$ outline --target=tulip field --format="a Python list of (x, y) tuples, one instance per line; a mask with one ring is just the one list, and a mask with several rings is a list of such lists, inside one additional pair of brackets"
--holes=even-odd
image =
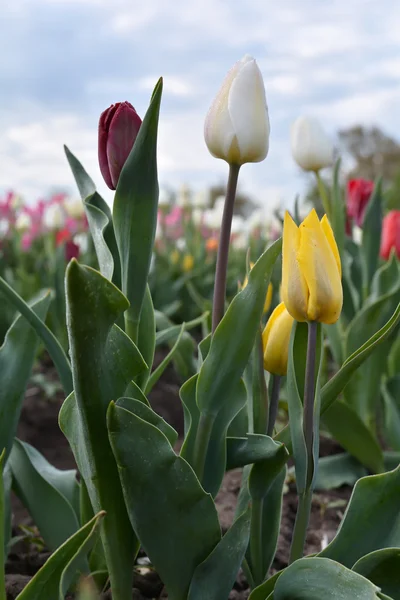
[(163, 79), (157, 81), (143, 119), (129, 102), (116, 102), (99, 116), (98, 165), (111, 194), (104, 199), (73, 148), (64, 148), (77, 198), (58, 193), (29, 204), (12, 191), (0, 198), (0, 382), (0, 600), (124, 600), (154, 598), (177, 600), (400, 600), (400, 211), (387, 209), (383, 181), (348, 178), (321, 123), (300, 115), (290, 133), (292, 159), (315, 183), (318, 199), (314, 207), (301, 200), (273, 212), (259, 208), (244, 219), (237, 210), (237, 188), (245, 165), (268, 160), (270, 120), (262, 75), (255, 60), (248, 54), (230, 69), (205, 118), (204, 139), (211, 156), (226, 162), (226, 193), (215, 200), (166, 202), (158, 188), (157, 137), (162, 111)]

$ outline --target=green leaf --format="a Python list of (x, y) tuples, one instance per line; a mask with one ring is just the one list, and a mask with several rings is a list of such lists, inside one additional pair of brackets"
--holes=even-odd
[(336, 162), (333, 173), (331, 210), (332, 222), (332, 226), (340, 256), (342, 256), (344, 251), (345, 238), (346, 206), (343, 196), (342, 187), (340, 181), (340, 173), (341, 159), (339, 158)]
[(363, 222), (362, 251), (362, 266), (364, 297), (367, 296), (373, 276), (377, 269), (379, 257), (382, 223), (382, 180), (380, 177), (375, 183), (373, 193), (368, 203)]
[(188, 600), (222, 600), (228, 597), (234, 583), (245, 553), (249, 540), (250, 518), (250, 510), (247, 510), (236, 520), (211, 553), (196, 569), (192, 578), (188, 596)]
[(44, 540), (50, 550), (54, 550), (79, 529), (79, 515), (76, 511), (79, 507), (79, 489), (75, 470), (62, 471), (55, 468), (32, 446), (19, 440), (15, 439), (9, 459), (13, 478), (13, 486), (18, 496), (30, 513)]
[(383, 399), (385, 432), (390, 446), (395, 450), (400, 451), (400, 374), (383, 381), (381, 390)]
[(400, 548), (385, 548), (387, 549), (378, 550), (364, 556), (354, 565), (352, 570), (364, 576), (381, 589), (381, 591), (389, 596), (394, 600), (400, 600)]
[(172, 447), (177, 442), (178, 435), (174, 428), (167, 423), (164, 419), (155, 412), (148, 406), (139, 400), (127, 397), (118, 398), (117, 405), (118, 406), (125, 409), (142, 419), (158, 428), (167, 438)]
[(341, 365), (343, 362), (343, 341), (342, 324), (340, 320), (333, 324), (328, 325), (324, 324), (322, 325), (323, 331), (326, 335), (328, 339), (330, 348), (334, 359), (337, 365)]
[(45, 598), (57, 600), (64, 600), (67, 591), (77, 578), (84, 562), (86, 556), (95, 542), (98, 534), (99, 525), (105, 513), (101, 512), (60, 546), (49, 558), (24, 589), (18, 596), (16, 600), (42, 600)]
[[(0, 349), (0, 449), (6, 448), (6, 459), (10, 453), (20, 416), (24, 393), (31, 373), (37, 347), (38, 339), (36, 333), (25, 318), (18, 316), (9, 329), (7, 333), (3, 344)], [(50, 296), (46, 295), (32, 305), (32, 310), (39, 319), (45, 319), (50, 302)]]
[(350, 568), (364, 555), (383, 548), (400, 546), (399, 494), (400, 486), (400, 466), (394, 471), (362, 478), (356, 483), (342, 523), (335, 537), (331, 542), (319, 555), (335, 560)]
[(130, 599), (132, 582), (132, 564), (138, 548), (138, 543), (132, 530), (125, 505), (117, 468), (107, 434), (106, 413), (110, 401), (123, 396), (130, 383), (146, 365), (137, 348), (126, 334), (114, 324), (118, 317), (127, 308), (128, 302), (121, 292), (98, 272), (88, 267), (81, 266), (74, 260), (68, 265), (66, 278), (67, 298), (67, 320), (75, 394), (71, 394), (64, 403), (60, 413), (60, 426), (69, 441), (82, 477), (85, 481), (94, 512), (104, 509), (108, 512), (101, 533), (113, 593), (118, 600)]
[(384, 472), (383, 454), (378, 441), (361, 419), (355, 410), (342, 400), (336, 400), (331, 406), (323, 415), (323, 423), (338, 443), (361, 463), (370, 470), (376, 473)]
[(136, 379), (136, 382), (142, 390), (144, 390), (148, 382), (153, 364), (156, 344), (156, 331), (155, 316), (153, 304), (149, 286), (147, 285), (144, 297), (140, 320), (139, 324), (137, 345), (140, 350), (147, 365), (147, 368), (140, 373)]
[[(68, 394), (72, 391), (72, 377), (70, 364), (66, 355), (61, 345), (53, 333), (46, 325), (44, 321), (47, 311), (44, 314), (43, 319), (12, 289), (2, 277), (0, 277), (0, 292), (3, 293), (10, 302), (21, 314), (28, 322), (42, 340), (53, 361), (56, 368), (65, 393)], [(48, 294), (44, 297), (49, 307), (51, 298)]]
[(265, 600), (273, 593), (276, 583), (278, 579), (284, 571), (284, 570), (277, 572), (271, 577), (261, 584), (252, 590), (249, 597), (249, 600)]
[(6, 554), (5, 550), (8, 542), (8, 533), (6, 530), (6, 526), (8, 527), (7, 503), (6, 496), (7, 491), (5, 483), (4, 473), (5, 469), (5, 449), (2, 450), (0, 457), (0, 600), (6, 600), (7, 598), (5, 583), (5, 570)]
[(116, 286), (120, 288), (121, 278), (121, 268), (110, 208), (103, 198), (98, 194), (94, 183), (85, 170), (79, 161), (65, 145), (64, 147), (65, 153), (79, 190), (84, 206), (101, 273), (108, 279), (112, 279)]
[[(200, 317), (185, 323), (185, 329), (173, 359), (175, 369), (183, 381), (185, 381), (195, 374), (197, 370), (195, 355), (197, 345), (194, 339), (188, 332), (191, 328), (195, 327), (204, 322), (208, 317), (208, 313), (204, 313)], [(157, 329), (156, 340), (156, 346), (162, 343), (167, 342), (170, 348), (173, 346), (174, 342), (179, 334), (180, 326), (174, 325), (165, 314), (155, 311)]]
[[(115, 195), (113, 207), (113, 216), (115, 232), (121, 261), (122, 285), (122, 291), (131, 303), (126, 316), (131, 323), (134, 331), (138, 328), (147, 282), (155, 235), (157, 219), (158, 196), (159, 192), (157, 174), (157, 139), (158, 123), (162, 89), (162, 78), (156, 86), (148, 109), (132, 149), (121, 171)], [(132, 337), (136, 341), (136, 334)]]
[(276, 583), (273, 596), (273, 600), (378, 600), (379, 589), (362, 576), (346, 568), (335, 561), (324, 558), (312, 557), (314, 558), (304, 558), (296, 561), (285, 570), (278, 579)]
[(176, 455), (164, 434), (157, 428), (130, 412), (111, 403), (108, 413), (109, 435), (119, 470), (126, 503), (132, 524), (137, 533), (142, 545), (165, 585), (170, 598), (177, 600), (186, 600), (191, 580), (197, 566), (205, 560), (219, 542), (221, 537), (217, 513), (211, 496), (204, 491), (188, 463), (181, 457)]
[[(267, 435), (247, 433), (246, 437), (241, 438), (227, 437), (227, 470), (239, 468), (249, 464), (255, 464), (261, 462), (274, 456), (279, 449), (284, 448), (281, 444), (278, 444)], [(287, 452), (286, 447), (284, 452)]]
[(348, 485), (353, 486), (358, 479), (367, 475), (367, 470), (354, 457), (347, 453), (342, 453), (320, 458), (318, 467), (318, 471), (315, 486), (316, 489), (327, 490), (338, 488), (344, 485)]

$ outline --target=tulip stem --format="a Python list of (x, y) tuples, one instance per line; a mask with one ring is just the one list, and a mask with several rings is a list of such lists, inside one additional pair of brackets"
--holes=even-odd
[(210, 439), (214, 422), (213, 416), (208, 414), (201, 414), (197, 431), (194, 447), (193, 468), (200, 482), (202, 483), (206, 458)]
[(321, 199), (323, 206), (324, 211), (328, 218), (331, 222), (331, 208), (330, 201), (326, 187), (320, 175), (320, 171), (316, 171), (316, 176), (318, 188), (319, 195)]
[(268, 392), (265, 379), (263, 357), (262, 331), (261, 326), (257, 333), (253, 352), (252, 402), (253, 406), (253, 432), (265, 435), (268, 423)]
[(272, 386), (270, 402), (269, 411), (268, 422), (267, 435), (272, 437), (277, 416), (278, 411), (280, 390), (281, 380), (281, 376), (277, 375), (271, 375), (272, 379)]
[(231, 227), (240, 165), (231, 164), (229, 167), (229, 175), (219, 240), (217, 260), (213, 301), (212, 322), (212, 331), (213, 333), (224, 315), (225, 304), (226, 284), (228, 258), (231, 232)]
[(292, 541), (290, 556), (290, 563), (302, 557), (304, 548), (312, 501), (312, 481), (314, 473), (314, 460), (313, 453), (314, 431), (314, 411), (316, 384), (316, 358), (318, 327), (318, 323), (314, 321), (308, 323), (308, 337), (304, 391), (303, 424), (303, 430), (307, 454), (307, 465), (306, 488), (303, 492), (299, 494), (299, 499)]
[(256, 586), (260, 585), (263, 581), (264, 577), (262, 556), (263, 552), (262, 537), (263, 508), (264, 502), (264, 498), (254, 498), (252, 503), (251, 512), (250, 552), (253, 579)]

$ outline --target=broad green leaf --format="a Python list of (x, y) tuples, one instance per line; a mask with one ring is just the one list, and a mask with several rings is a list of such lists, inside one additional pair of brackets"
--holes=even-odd
[(199, 418), (199, 413), (196, 401), (196, 385), (197, 387), (198, 373), (184, 383), (180, 389), (179, 393), (184, 415), (184, 441), (181, 450), (181, 456), (187, 460), (187, 457), (193, 457), (194, 453), (195, 433), (197, 430)]
[(400, 373), (400, 335), (393, 334), (396, 336), (392, 344), (390, 352), (388, 358), (388, 373), (389, 377), (393, 377)]
[(341, 257), (343, 276), (342, 275), (343, 295), (343, 302), (342, 317), (346, 323), (350, 323), (359, 309), (362, 301), (362, 276), (360, 248), (352, 239), (346, 236), (345, 243), (345, 250)]
[(120, 288), (121, 276), (121, 270), (111, 213), (109, 206), (97, 192), (95, 185), (79, 161), (70, 151), (65, 145), (64, 147), (65, 153), (79, 190), (84, 206), (101, 273), (108, 279), (112, 279), (116, 286)]
[(334, 324), (327, 325), (323, 324), (322, 328), (328, 339), (330, 348), (332, 352), (333, 357), (337, 365), (341, 365), (343, 362), (343, 337), (342, 324), (341, 319)]
[(139, 400), (127, 397), (118, 398), (117, 405), (118, 406), (134, 414), (138, 417), (155, 426), (165, 435), (172, 446), (177, 442), (178, 435), (174, 428), (168, 424), (165, 420), (148, 406)]
[[(28, 322), (42, 340), (54, 363), (61, 381), (65, 394), (69, 394), (72, 390), (72, 380), (71, 367), (68, 359), (61, 345), (51, 330), (46, 325), (44, 320), (46, 312), (43, 319), (8, 285), (4, 279), (0, 277), (0, 290)], [(48, 305), (50, 305), (50, 296), (46, 295)]]
[(284, 570), (277, 572), (271, 577), (261, 584), (252, 590), (249, 597), (249, 600), (265, 600), (270, 597), (270, 594), (272, 594), (278, 579), (284, 571)]
[(34, 448), (25, 442), (15, 439), (9, 459), (13, 478), (13, 486), (17, 494), (31, 515), (43, 538), (50, 550), (54, 550), (79, 529), (79, 489), (75, 471), (62, 471), (55, 468)]
[(296, 561), (282, 572), (276, 583), (273, 595), (273, 600), (378, 600), (379, 589), (367, 579), (336, 562), (325, 558), (312, 557), (314, 558), (304, 558)]
[(399, 492), (400, 488), (400, 466), (394, 471), (362, 478), (356, 483), (342, 523), (335, 537), (331, 542), (319, 555), (338, 561), (350, 568), (364, 555), (380, 549), (400, 546)]
[[(194, 338), (187, 332), (192, 328), (202, 324), (208, 317), (208, 313), (204, 313), (200, 317), (185, 323), (185, 330), (174, 356), (173, 361), (175, 369), (182, 379), (182, 381), (188, 380), (191, 376), (195, 374), (197, 370), (195, 357), (196, 345)], [(180, 325), (174, 325), (165, 314), (155, 311), (157, 329), (156, 340), (156, 345), (167, 342), (171, 349), (180, 331)]]
[(375, 183), (373, 193), (368, 203), (365, 213), (363, 223), (362, 250), (362, 264), (363, 282), (364, 298), (367, 296), (373, 276), (377, 269), (379, 258), (382, 222), (382, 180), (380, 177)]
[(355, 410), (345, 402), (337, 399), (323, 415), (323, 423), (339, 444), (362, 464), (370, 470), (376, 473), (384, 472), (383, 456), (381, 448), (378, 441), (361, 419)]
[(85, 558), (96, 540), (98, 533), (99, 525), (105, 513), (101, 512), (61, 545), (49, 558), (24, 589), (18, 596), (16, 600), (44, 600), (44, 598), (54, 600), (64, 600), (66, 594), (69, 588), (79, 576)]
[[(385, 325), (378, 331), (354, 353), (346, 359), (339, 371), (324, 385), (321, 391), (321, 416), (329, 408), (343, 390), (357, 368), (370, 356), (377, 346), (388, 338), (394, 331), (400, 320), (400, 303), (394, 313)], [(276, 440), (284, 443), (289, 448), (291, 447), (290, 434), (290, 427), (286, 425), (275, 437)]]
[(367, 475), (367, 471), (365, 467), (351, 455), (347, 453), (342, 453), (320, 458), (318, 466), (318, 472), (315, 484), (315, 489), (327, 490), (334, 489), (346, 485), (353, 486), (358, 479)]
[(115, 233), (121, 261), (122, 290), (130, 302), (130, 306), (127, 310), (126, 319), (132, 332), (131, 337), (136, 341), (140, 317), (145, 294), (156, 229), (158, 200), (157, 155), (157, 142), (158, 122), (162, 90), (162, 79), (160, 79), (155, 88), (147, 111), (134, 144), (121, 172), (116, 190), (113, 207), (113, 217)]
[(8, 542), (8, 533), (6, 530), (6, 526), (8, 526), (6, 495), (7, 491), (4, 479), (5, 453), (5, 449), (2, 450), (0, 457), (0, 596), (1, 600), (5, 600), (7, 599), (5, 584), (5, 570), (6, 554), (5, 550)]
[(234, 583), (244, 557), (249, 540), (250, 518), (250, 510), (247, 510), (236, 520), (211, 553), (196, 569), (192, 578), (188, 596), (188, 600), (222, 600), (228, 597)]
[(118, 466), (126, 503), (132, 524), (137, 533), (142, 545), (166, 587), (170, 598), (174, 600), (186, 600), (191, 580), (198, 565), (204, 561), (221, 539), (220, 527), (215, 506), (210, 495), (204, 491), (189, 464), (181, 457), (176, 455), (164, 434), (157, 428), (130, 412), (111, 403), (108, 413), (109, 436)]
[(381, 589), (381, 591), (389, 596), (394, 600), (400, 600), (400, 548), (387, 548), (367, 554), (357, 561), (352, 570), (364, 576)]
[[(24, 317), (18, 316), (9, 329), (7, 333), (3, 344), (0, 349), (0, 449), (6, 448), (6, 459), (10, 453), (20, 416), (24, 393), (31, 373), (37, 348), (38, 338), (35, 331)], [(45, 319), (50, 302), (50, 296), (46, 295), (32, 305), (32, 310), (41, 321)]]
[(163, 314), (159, 311), (155, 311), (156, 323), (158, 330), (156, 334), (156, 346), (169, 342), (174, 343), (179, 335), (183, 324), (185, 327), (185, 332), (202, 324), (203, 321), (209, 317), (209, 313), (207, 312), (192, 320), (179, 325), (175, 325)]
[(381, 389), (382, 393), (384, 412), (384, 423), (385, 431), (389, 445), (395, 450), (400, 451), (400, 374), (383, 381)]
[(398, 279), (399, 275), (399, 264), (395, 253), (392, 253), (389, 260), (383, 264), (380, 268), (378, 268), (373, 277), (370, 294), (365, 302), (368, 305), (372, 304), (383, 297), (398, 293), (400, 288)]
[(94, 512), (104, 510), (108, 513), (100, 531), (113, 591), (118, 600), (130, 598), (132, 582), (132, 564), (138, 548), (138, 543), (132, 530), (125, 505), (117, 468), (107, 434), (106, 413), (110, 401), (125, 395), (125, 391), (130, 383), (146, 365), (137, 348), (125, 333), (114, 324), (118, 317), (128, 307), (128, 302), (121, 292), (98, 272), (88, 267), (81, 266), (74, 260), (68, 265), (66, 278), (68, 329), (75, 394), (71, 394), (64, 403), (60, 413), (60, 426), (71, 446), (80, 472), (85, 482)]
[(282, 445), (277, 443), (268, 436), (260, 434), (253, 434), (249, 433), (243, 438), (227, 437), (227, 470), (238, 468), (249, 464), (258, 463), (273, 456)]

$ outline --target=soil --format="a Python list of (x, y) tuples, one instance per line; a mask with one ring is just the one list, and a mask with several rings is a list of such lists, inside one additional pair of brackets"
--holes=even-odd
[[(36, 383), (38, 373), (46, 376), (46, 381), (57, 382), (57, 376), (49, 359), (44, 359), (35, 369), (36, 377), (28, 386), (18, 430), (18, 437), (36, 447), (52, 464), (61, 469), (75, 468), (75, 463), (67, 442), (58, 427), (58, 413), (64, 398), (61, 389), (54, 393), (50, 399), (46, 397), (43, 388)], [(339, 525), (351, 493), (351, 487), (344, 486), (338, 490), (320, 491), (314, 494), (310, 523), (306, 544), (306, 554), (319, 552), (333, 537)], [(49, 552), (44, 551), (34, 544), (23, 541), (13, 545), (6, 564), (6, 576), (7, 600), (14, 600), (30, 579), (48, 558)], [(180, 435), (183, 431), (183, 416), (178, 394), (180, 382), (170, 365), (150, 395), (150, 401), (154, 409), (177, 430)], [(280, 570), (287, 565), (297, 505), (297, 497), (294, 484), (290, 483), (284, 496), (281, 527), (277, 551), (273, 565), (273, 571)], [(226, 474), (216, 502), (222, 528), (225, 532), (232, 522), (241, 480), (241, 470), (235, 470)], [(134, 586), (131, 598), (138, 600), (144, 600), (148, 598), (166, 598), (162, 583), (155, 572), (146, 563), (146, 557), (140, 556), (135, 571)], [(12, 498), (13, 514), (13, 536), (21, 535), (21, 527), (34, 527), (31, 518), (16, 496)], [(248, 584), (241, 571), (230, 595), (230, 600), (245, 600), (249, 593)], [(321, 455), (327, 455), (339, 449), (331, 441), (323, 439), (321, 445)], [(110, 592), (106, 592), (103, 600), (111, 600)], [(155, 358), (162, 361), (163, 354)]]

